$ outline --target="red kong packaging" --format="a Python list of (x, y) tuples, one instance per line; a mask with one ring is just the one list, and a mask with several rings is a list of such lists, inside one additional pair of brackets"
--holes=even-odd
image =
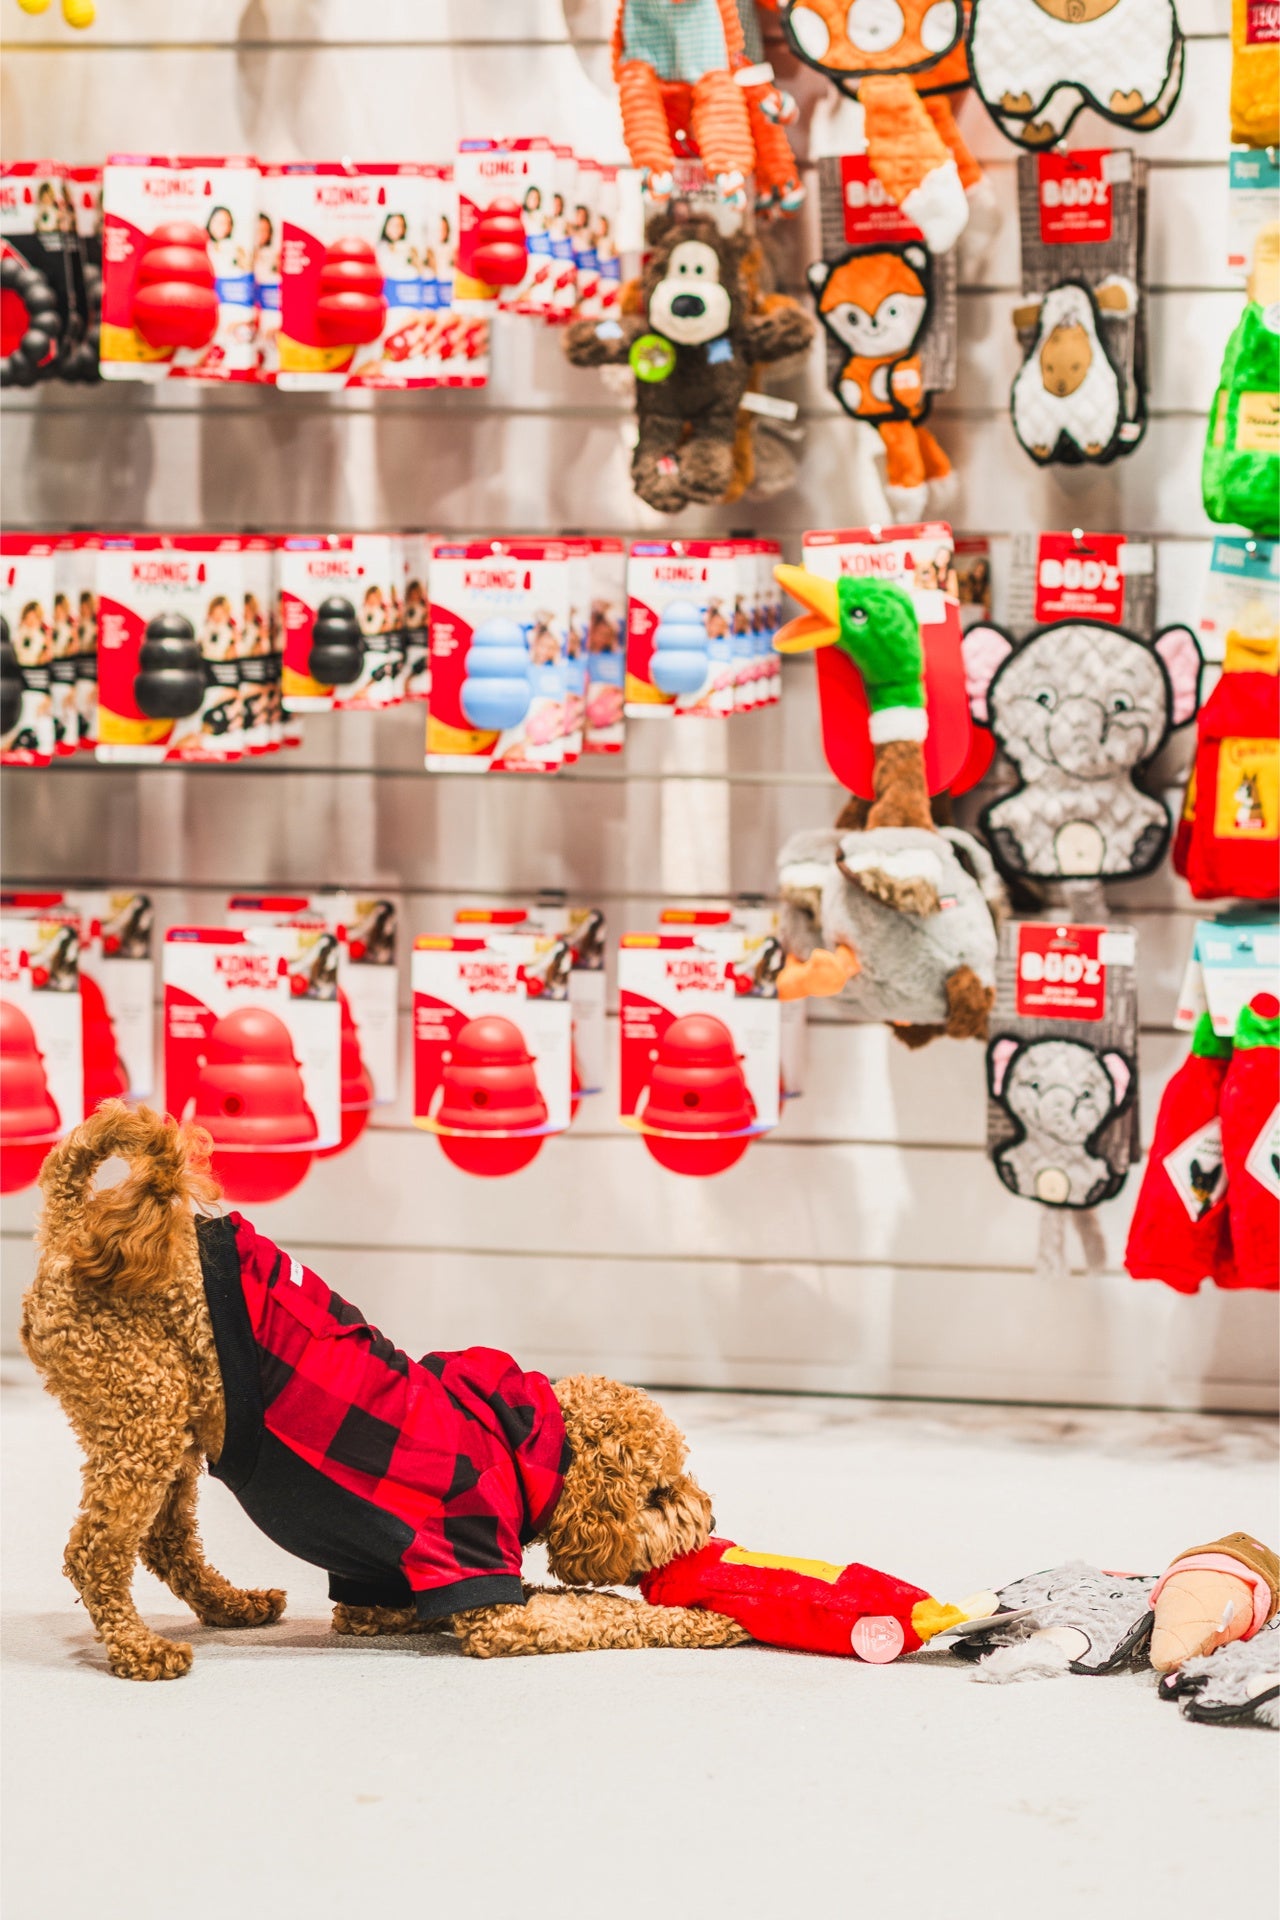
[(0, 1193), (17, 1191), (33, 1183), (50, 1145), (81, 1120), (84, 1112), (83, 1025), (80, 989), (78, 920), (74, 914), (55, 909), (45, 913), (3, 913), (0, 924)]
[(102, 378), (152, 381), (180, 378), (242, 382), (258, 380), (260, 359), (254, 264), (262, 176), (253, 158), (112, 155), (103, 171), (103, 278), (100, 366)]
[(776, 941), (732, 926), (701, 927), (677, 933), (623, 935), (619, 964), (620, 1014), (620, 1119), (642, 1135), (649, 1153), (668, 1170), (695, 1175), (717, 1174), (736, 1163), (753, 1137), (778, 1123), (781, 1081), (779, 1004), (774, 986)]
[(206, 1128), (214, 1142), (214, 1167), (229, 1198), (262, 1202), (290, 1192), (304, 1178), (316, 1153), (341, 1144), (341, 1039), (337, 939), (323, 927), (267, 926), (253, 929), (179, 927), (168, 930), (164, 951), (164, 1045), (166, 1106), (174, 1116)]
[[(402, 588), (395, 575), (400, 556), (390, 535), (288, 536), (279, 542), (278, 559), (281, 622), (284, 636), (283, 695), (286, 712), (325, 711), (357, 699), (357, 690), (369, 687), (368, 651), (383, 652), (386, 642), (398, 638), (393, 631)], [(375, 704), (360, 695), (360, 704)]]
[(482, 936), (419, 936), (413, 956), (414, 1125), (436, 1134), (447, 1158), (462, 1170), (482, 1176), (518, 1172), (536, 1157), (546, 1136), (566, 1129), (572, 1113), (572, 1018), (567, 969), (556, 964), (563, 944), (550, 936), (489, 927)]

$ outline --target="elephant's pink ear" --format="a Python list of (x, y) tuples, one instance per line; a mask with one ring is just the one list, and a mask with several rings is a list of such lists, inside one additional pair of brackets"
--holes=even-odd
[(1194, 717), (1200, 704), (1200, 684), (1203, 661), (1199, 645), (1194, 634), (1186, 626), (1175, 626), (1163, 630), (1155, 640), (1155, 647), (1169, 675), (1173, 697), (1170, 724), (1173, 729), (1182, 726)]
[(1122, 1054), (1112, 1051), (1102, 1054), (1102, 1062), (1111, 1080), (1115, 1093), (1117, 1109), (1123, 1106), (1129, 1089), (1132, 1075), (1130, 1063)]
[(962, 652), (966, 682), (966, 691), (972, 716), (980, 725), (988, 722), (988, 693), (991, 682), (999, 668), (1014, 650), (1009, 637), (993, 626), (979, 624), (970, 628), (962, 637)]
[(1014, 1037), (1002, 1036), (993, 1043), (988, 1052), (988, 1071), (992, 1094), (997, 1098), (1001, 1095), (1005, 1078), (1011, 1060), (1020, 1043)]

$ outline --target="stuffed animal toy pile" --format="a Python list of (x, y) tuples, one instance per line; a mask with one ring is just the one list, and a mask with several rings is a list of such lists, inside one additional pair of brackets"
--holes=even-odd
[(835, 828), (797, 833), (780, 853), (781, 935), (789, 957), (777, 981), (780, 998), (839, 994), (859, 1019), (890, 1022), (900, 1040), (916, 1047), (939, 1035), (984, 1037), (994, 993), (999, 887), (986, 849), (959, 828), (933, 826), (922, 745), (928, 728), (921, 637), (910, 595), (891, 583), (845, 577), (830, 583), (795, 567), (779, 567), (778, 579), (810, 612), (781, 630), (775, 643), (783, 652), (834, 643), (854, 661), (866, 690), (874, 755), (873, 802), (851, 798)]
[(1186, 1719), (1253, 1721), (1273, 1727), (1280, 1723), (1280, 1619), (1280, 1564), (1275, 1553), (1248, 1533), (1237, 1532), (1179, 1554), (1161, 1576), (1112, 1573), (1078, 1560), (1018, 1580), (998, 1590), (998, 1607), (1009, 1619), (977, 1640), (956, 1642), (960, 1656), (980, 1659), (974, 1678), (985, 1683), (1014, 1683), (1071, 1674), (1097, 1676), (1146, 1666), (1161, 1675), (1159, 1697), (1179, 1702)]
[(756, 243), (746, 233), (723, 235), (711, 219), (655, 215), (648, 232), (650, 247), (637, 299), (625, 298), (621, 317), (576, 322), (566, 330), (565, 353), (579, 367), (631, 366), (637, 375), (636, 402), (639, 432), (632, 464), (632, 482), (638, 497), (660, 512), (674, 513), (691, 503), (713, 503), (726, 499), (734, 485), (741, 405), (756, 367), (804, 352), (814, 336), (814, 322), (796, 303), (780, 296), (759, 298), (745, 270)]

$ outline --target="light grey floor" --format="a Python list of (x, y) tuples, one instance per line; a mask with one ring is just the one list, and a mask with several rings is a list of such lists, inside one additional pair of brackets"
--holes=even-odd
[[(436, 1640), (352, 1644), (329, 1635), (322, 1579), (260, 1538), (219, 1485), (203, 1491), (204, 1532), (214, 1564), (245, 1583), (288, 1585), (291, 1608), (277, 1628), (245, 1636), (205, 1632), (145, 1574), (136, 1588), (148, 1619), (197, 1646), (194, 1672), (179, 1683), (138, 1687), (111, 1678), (58, 1566), (76, 1495), (76, 1453), (58, 1411), (12, 1363), (4, 1407), (4, 1920), (258, 1920), (374, 1914), (669, 1917), (876, 1916), (878, 1920), (1204, 1919), (1231, 1911), (1266, 1920), (1276, 1914), (1276, 1740), (1273, 1734), (1187, 1725), (1142, 1676), (979, 1687), (960, 1664), (919, 1661), (879, 1668), (750, 1648), (725, 1652), (616, 1654), (475, 1664)], [(1117, 1568), (1155, 1569), (1182, 1547), (1239, 1526), (1271, 1536), (1277, 1515), (1271, 1424), (1253, 1420), (670, 1394), (725, 1532), (756, 1548), (873, 1563), (952, 1598), (1078, 1554)]]

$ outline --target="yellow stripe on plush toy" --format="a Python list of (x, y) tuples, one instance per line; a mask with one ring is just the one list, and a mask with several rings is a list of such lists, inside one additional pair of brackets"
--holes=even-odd
[(913, 1629), (923, 1642), (927, 1642), (938, 1633), (949, 1627), (960, 1624), (972, 1617), (960, 1607), (942, 1603), (932, 1598), (916, 1603), (912, 1610), (911, 1621)]
[(788, 1571), (834, 1584), (844, 1571), (843, 1567), (817, 1560), (754, 1552), (732, 1545), (722, 1556), (723, 1563)]

